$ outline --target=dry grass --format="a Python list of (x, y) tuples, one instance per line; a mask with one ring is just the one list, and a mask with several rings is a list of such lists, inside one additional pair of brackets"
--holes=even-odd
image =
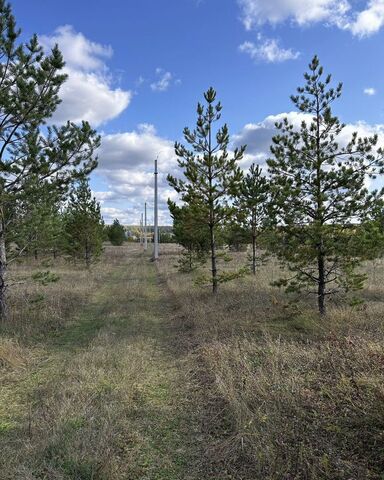
[[(382, 261), (367, 265), (369, 281), (363, 294), (366, 303), (356, 308), (346, 306), (339, 299), (332, 305), (327, 320), (318, 319), (311, 299), (290, 297), (269, 285), (283, 273), (274, 260), (260, 268), (256, 278), (245, 277), (223, 285), (217, 297), (213, 298), (208, 287), (197, 287), (192, 283), (196, 274), (179, 273), (176, 268), (178, 247), (164, 245), (157, 267), (133, 245), (107, 249), (103, 261), (89, 271), (63, 262), (49, 268), (61, 278), (45, 287), (30, 281), (16, 286), (11, 296), (12, 316), (0, 329), (0, 480), (179, 480), (334, 479), (347, 480), (382, 479), (384, 471), (384, 267)], [(17, 281), (48, 268), (46, 262), (15, 265), (12, 275)], [(238, 253), (226, 268), (238, 268), (245, 263), (245, 253)]]
[[(10, 315), (7, 323), (2, 326), (2, 331), (25, 340), (32, 337), (45, 336), (47, 332), (58, 331), (62, 330), (69, 322), (73, 321), (74, 315), (89, 303), (93, 294), (103, 283), (113, 269), (119, 253), (110, 247), (108, 247), (107, 255), (108, 259), (107, 265), (98, 263), (89, 271), (79, 264), (75, 265), (62, 259), (55, 261), (51, 259), (44, 259), (37, 261), (31, 260), (24, 260), (17, 264), (12, 264), (9, 274), (9, 281), (12, 286), (9, 290), (9, 297)], [(43, 285), (32, 277), (37, 273), (48, 271), (57, 276), (58, 281)]]
[(17, 340), (10, 338), (5, 337), (0, 339), (0, 369), (5, 370), (16, 370), (24, 367), (28, 364), (30, 357), (28, 350), (25, 348), (23, 348)]
[[(63, 480), (177, 479), (189, 477), (189, 472), (182, 473), (194, 452), (194, 442), (190, 442), (193, 417), (186, 393), (190, 379), (171, 343), (174, 333), (168, 322), (173, 306), (167, 300), (158, 284), (154, 265), (133, 246), (107, 250), (104, 261), (89, 272), (60, 265), (53, 270), (61, 276), (60, 281), (47, 287), (24, 284), (19, 292), (23, 298), (43, 293), (45, 298), (31, 315), (30, 309), (20, 309), (21, 299), (15, 294), (12, 301), (15, 311), (13, 321), (3, 326), (3, 335), (0, 344), (0, 383), (0, 476), (2, 480), (30, 480), (34, 479)], [(18, 266), (18, 275), (23, 276), (32, 266)]]
[[(256, 278), (245, 278), (223, 285), (217, 298), (212, 298), (208, 288), (193, 287), (193, 276), (175, 271), (176, 253), (161, 256), (159, 268), (183, 311), (185, 323), (193, 324), (199, 350), (198, 360), (211, 380), (211, 398), (215, 396), (217, 429), (213, 452), (216, 464), (223, 464), (237, 479), (382, 479), (384, 472), (384, 270), (382, 261), (367, 265), (369, 281), (363, 295), (365, 303), (357, 308), (348, 307), (338, 299), (330, 306), (328, 319), (318, 319), (311, 299), (290, 298), (268, 285), (282, 274), (273, 260), (260, 269)], [(235, 267), (245, 263), (245, 254), (234, 254)], [(210, 404), (207, 416), (215, 417)]]

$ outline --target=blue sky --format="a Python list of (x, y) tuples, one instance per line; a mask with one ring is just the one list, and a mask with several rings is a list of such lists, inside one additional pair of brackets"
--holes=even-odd
[(99, 170), (92, 175), (92, 187), (100, 201), (107, 221), (117, 217), (125, 223), (137, 223), (144, 201), (152, 202), (151, 167), (155, 155), (160, 151), (161, 217), (163, 223), (169, 221), (165, 201), (172, 194), (165, 181), (165, 174), (176, 169), (172, 148), (173, 140), (180, 140), (183, 127), (194, 125), (196, 103), (209, 86), (214, 86), (224, 107), (223, 118), (229, 125), (235, 142), (246, 142), (250, 145), (244, 167), (254, 160), (264, 163), (275, 119), (288, 114), (293, 121), (300, 121), (300, 117), (290, 113), (293, 109), (288, 97), (302, 81), (302, 75), (313, 54), (317, 53), (327, 72), (332, 72), (335, 81), (344, 81), (344, 93), (335, 110), (348, 125), (347, 133), (357, 129), (363, 134), (384, 133), (384, 64), (381, 58), (384, 33), (384, 0), (109, 0), (93, 0), (49, 2), (45, 0), (12, 0), (12, 4), (17, 21), (26, 38), (36, 31), (47, 50), (57, 41), (67, 61), (68, 81), (62, 92), (63, 102), (54, 120), (59, 123), (67, 119), (78, 121), (82, 118), (89, 120), (103, 135)]

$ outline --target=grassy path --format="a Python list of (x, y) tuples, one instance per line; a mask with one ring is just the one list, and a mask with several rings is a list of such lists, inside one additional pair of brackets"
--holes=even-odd
[(93, 297), (90, 304), (69, 327), (60, 333), (47, 339), (35, 361), (15, 378), (7, 377), (0, 394), (0, 425), (5, 426), (0, 432), (0, 464), (3, 479), (77, 479), (81, 480), (102, 479), (154, 479), (198, 479), (200, 427), (192, 393), (196, 390), (192, 384), (187, 355), (182, 348), (182, 334), (171, 320), (177, 311), (159, 280), (155, 265), (137, 249), (131, 249), (107, 278), (104, 285)]

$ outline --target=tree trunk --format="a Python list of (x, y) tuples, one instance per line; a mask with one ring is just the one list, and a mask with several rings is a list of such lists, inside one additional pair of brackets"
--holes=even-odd
[(317, 159), (316, 174), (317, 193), (316, 194), (317, 209), (315, 219), (319, 229), (319, 243), (317, 244), (318, 262), (318, 307), (320, 315), (323, 316), (326, 314), (325, 299), (325, 258), (323, 248), (323, 236), (322, 236), (325, 220), (324, 222), (323, 205), (322, 180), (322, 176), (321, 172), (322, 164), (321, 133), (320, 131), (321, 113), (321, 108), (318, 93), (316, 93), (316, 118), (315, 116), (316, 124), (316, 155)]
[(212, 290), (214, 294), (216, 294), (218, 289), (217, 271), (216, 252), (215, 236), (214, 232), (214, 228), (211, 224), (210, 227), (210, 238), (211, 252), (211, 256), (212, 284)]
[(252, 238), (252, 271), (253, 275), (256, 275), (256, 235), (253, 235)]
[(325, 297), (325, 261), (323, 253), (320, 252), (318, 255), (318, 306), (319, 312), (322, 316), (326, 314)]
[(0, 218), (0, 319), (3, 320), (7, 317), (8, 309), (7, 311), (6, 294), (6, 281), (7, 265), (6, 254), (5, 237), (5, 233), (3, 220), (4, 219)]

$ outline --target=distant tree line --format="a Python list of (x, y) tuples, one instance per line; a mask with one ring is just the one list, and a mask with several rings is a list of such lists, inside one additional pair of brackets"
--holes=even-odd
[(72, 185), (68, 193), (68, 199), (58, 196), (56, 192), (51, 193), (40, 191), (37, 197), (30, 196), (17, 206), (18, 211), (17, 220), (10, 224), (7, 238), (11, 252), (18, 255), (33, 257), (37, 260), (51, 256), (55, 259), (60, 256), (77, 261), (83, 262), (88, 267), (97, 260), (102, 252), (104, 242), (108, 241), (115, 246), (121, 246), (126, 239), (125, 229), (116, 218), (111, 225), (105, 225), (101, 214), (100, 205), (93, 196), (87, 178), (83, 178)]
[(272, 138), (271, 154), (263, 170), (260, 165), (252, 164), (247, 172), (241, 171), (239, 162), (245, 160), (246, 145), (231, 150), (227, 124), (215, 129), (215, 124), (220, 120), (222, 107), (216, 100), (216, 91), (211, 87), (204, 95), (205, 105), (199, 103), (197, 107), (197, 120), (195, 129), (184, 128), (185, 144), (176, 143), (175, 150), (183, 176), (179, 179), (169, 174), (168, 181), (180, 195), (181, 205), (169, 201), (169, 209), (173, 218), (175, 239), (185, 248), (180, 261), (180, 270), (191, 271), (210, 258), (212, 292), (216, 293), (220, 284), (245, 272), (225, 273), (219, 266), (219, 259), (227, 260), (222, 245), (231, 245), (238, 248), (242, 245), (251, 244), (250, 264), (245, 269), (257, 276), (258, 252), (262, 250), (277, 257), (291, 274), (275, 283), (289, 291), (305, 291), (316, 295), (319, 313), (325, 315), (327, 298), (339, 292), (351, 292), (362, 288), (365, 276), (359, 268), (364, 260), (381, 256), (384, 248), (383, 190), (368, 190), (367, 183), (384, 172), (384, 151), (378, 147), (378, 136), (359, 138), (355, 132), (346, 144), (340, 145), (340, 136), (346, 126), (332, 113), (332, 105), (342, 95), (342, 83), (333, 88), (330, 75), (325, 75), (316, 55), (304, 76), (305, 84), (290, 98), (297, 110), (306, 115), (298, 129), (288, 119), (276, 124), (277, 134)]

